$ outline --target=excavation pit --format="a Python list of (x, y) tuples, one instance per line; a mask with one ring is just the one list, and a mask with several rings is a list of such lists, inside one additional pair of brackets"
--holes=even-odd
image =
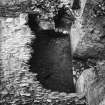
[(30, 70), (32, 73), (36, 73), (38, 74), (37, 77), (38, 81), (42, 84), (44, 88), (49, 89), (53, 90), (51, 91), (55, 91), (71, 93), (75, 92), (75, 87), (73, 81), (72, 64), (72, 58), (71, 51), (70, 38), (69, 34), (65, 33), (65, 34), (61, 32), (54, 32), (56, 31), (52, 29), (50, 30), (40, 30), (39, 23), (35, 20), (37, 19), (35, 15), (29, 15), (28, 18), (28, 24), (29, 26), (36, 38), (32, 41), (31, 46), (33, 50), (33, 53), (30, 55), (32, 56), (30, 60), (29, 59)]

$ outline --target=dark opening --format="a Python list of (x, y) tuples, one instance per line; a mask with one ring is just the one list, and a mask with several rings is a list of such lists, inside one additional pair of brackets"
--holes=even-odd
[(80, 9), (81, 8), (80, 5), (80, 0), (74, 0), (72, 8), (74, 10)]
[(72, 24), (75, 20), (75, 18), (69, 9), (69, 8), (63, 6), (63, 7), (59, 9), (58, 14), (56, 14), (55, 18), (54, 16), (55, 27), (58, 28), (65, 29), (65, 30), (69, 29), (69, 31)]
[(32, 54), (32, 58), (29, 60), (30, 70), (31, 72), (36, 73), (38, 74), (37, 78), (43, 86), (43, 87), (47, 89), (51, 89), (53, 91), (65, 92), (69, 93), (71, 92), (75, 92), (75, 89), (73, 81), (72, 66), (72, 60), (70, 44), (70, 39), (68, 34), (64, 34), (59, 32), (55, 32), (54, 30), (39, 30), (40, 27), (37, 25), (39, 24), (37, 18), (38, 17), (34, 14), (29, 14), (28, 19), (28, 24), (31, 29), (35, 35), (36, 37), (33, 41), (31, 45), (31, 46), (34, 51)]

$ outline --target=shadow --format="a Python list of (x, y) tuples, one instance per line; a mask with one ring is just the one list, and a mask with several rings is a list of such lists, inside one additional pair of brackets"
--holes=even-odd
[(68, 93), (73, 92), (71, 93), (75, 92), (75, 89), (73, 81), (72, 64), (72, 60), (70, 44), (70, 38), (68, 34), (64, 34), (60, 32), (56, 32), (53, 30), (40, 30), (38, 31), (39, 26), (37, 21), (35, 21), (36, 16), (30, 15), (29, 14), (29, 19), (28, 24), (31, 29), (35, 35), (36, 37), (31, 44), (31, 46), (33, 50), (32, 57), (29, 61), (30, 68), (30, 72), (39, 74), (38, 75), (37, 78), (43, 86), (43, 87), (47, 89), (51, 89), (53, 91), (66, 92)]

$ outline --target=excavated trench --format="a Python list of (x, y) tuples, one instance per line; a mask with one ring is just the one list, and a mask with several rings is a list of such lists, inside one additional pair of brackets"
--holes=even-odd
[[(91, 66), (96, 65), (91, 63), (94, 60), (89, 60), (89, 62), (88, 63), (88, 59), (84, 59), (78, 58), (79, 57), (74, 58), (71, 53), (71, 43), (70, 36), (68, 33), (64, 33), (59, 31), (55, 31), (54, 29), (49, 29), (43, 30), (38, 19), (37, 15), (33, 14), (29, 14), (28, 17), (28, 21), (27, 23), (30, 28), (32, 31), (36, 38), (32, 40), (31, 46), (33, 50), (33, 53), (30, 55), (32, 56), (30, 60), (29, 61), (30, 68), (30, 72), (39, 74), (37, 76), (38, 81), (42, 84), (43, 87), (47, 89), (51, 89), (53, 91), (65, 92), (70, 93), (74, 93), (75, 91), (75, 86), (73, 80), (73, 71), (76, 70), (77, 74), (79, 73), (78, 77), (75, 73), (76, 79), (76, 81), (82, 71), (90, 67)], [(71, 13), (70, 15), (64, 11), (66, 10), (65, 9), (61, 9), (61, 11), (59, 11), (57, 16), (54, 18), (55, 26), (56, 27), (67, 31), (70, 30), (72, 24), (75, 20), (75, 19)], [(75, 2), (73, 5), (73, 9), (78, 9), (79, 7), (78, 5), (78, 8), (75, 8)], [(44, 24), (47, 24), (45, 21)], [(42, 22), (45, 20), (41, 20)], [(44, 25), (43, 26), (45, 29)]]
[(40, 82), (44, 88), (49, 89), (50, 89), (53, 91), (65, 92), (69, 93), (71, 92), (75, 92), (75, 87), (73, 81), (72, 64), (72, 60), (70, 44), (70, 39), (68, 34), (64, 34), (60, 32), (56, 32), (53, 30), (42, 30), (38, 31), (38, 24), (36, 20), (35, 22), (35, 18), (34, 15), (29, 15), (28, 24), (34, 34), (35, 34), (36, 38), (32, 41), (31, 46), (33, 50), (32, 57), (29, 61), (30, 68), (30, 72), (36, 73), (38, 74), (37, 78)]

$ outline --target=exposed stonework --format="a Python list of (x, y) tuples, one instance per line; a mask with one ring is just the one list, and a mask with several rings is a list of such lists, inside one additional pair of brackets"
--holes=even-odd
[(29, 60), (30, 58), (30, 54), (32, 50), (28, 44), (30, 44), (32, 39), (36, 37), (34, 36), (33, 36), (28, 26), (24, 24), (27, 22), (27, 14), (22, 14), (18, 17), (14, 18), (0, 18), (0, 37), (1, 49), (0, 53), (1, 57), (1, 61), (2, 65), (0, 66), (2, 70), (1, 71), (2, 75), (1, 80), (2, 85), (1, 88), (1, 104), (12, 104), (10, 103), (19, 104), (36, 104), (41, 103), (41, 104), (45, 103), (51, 105), (55, 103), (57, 103), (61, 105), (60, 102), (62, 102), (62, 105), (65, 105), (63, 104), (65, 100), (69, 102), (67, 103), (70, 103), (78, 97), (82, 97), (82, 94), (78, 94), (74, 93), (70, 94), (65, 93), (53, 92), (51, 90), (47, 90), (44, 88), (42, 86), (36, 78), (36, 73), (33, 74), (29, 72), (29, 65), (27, 65), (28, 58)]
[[(23, 18), (5, 18), (1, 18), (0, 25), (1, 23), (0, 30), (0, 35), (1, 33), (0, 40), (2, 42), (0, 42), (2, 46), (0, 46), (2, 51), (1, 51), (0, 55), (2, 55), (0, 59), (2, 59), (3, 76), (2, 80), (3, 86), (4, 86), (8, 87), (6, 88), (3, 87), (2, 96), (12, 92), (12, 95), (13, 93), (13, 89), (18, 91), (14, 91), (15, 95), (15, 98), (16, 100), (12, 100), (13, 99), (13, 95), (10, 97), (12, 101), (13, 102), (17, 101), (17, 98), (18, 97), (23, 96), (30, 97), (27, 99), (31, 100), (30, 96), (35, 95), (34, 93), (36, 93), (36, 90), (38, 90), (38, 94), (36, 94), (37, 98), (38, 101), (42, 101), (43, 99), (48, 100), (46, 101), (50, 103), (53, 101), (51, 100), (58, 101), (58, 99), (63, 100), (70, 98), (71, 97), (76, 97), (77, 94), (71, 94), (62, 93), (60, 94), (56, 92), (55, 93), (48, 90), (44, 89), (40, 86), (38, 81), (35, 83), (31, 82), (34, 76), (30, 76), (29, 72), (27, 72), (28, 68), (25, 66), (24, 59), (28, 60), (26, 58), (30, 56), (26, 54), (29, 53), (29, 49), (26, 48), (24, 53), (24, 45), (31, 38), (27, 30), (29, 31), (25, 25), (24, 26), (25, 23)], [(93, 7), (101, 0), (87, 0), (86, 5), (82, 14), (82, 17), (76, 20), (74, 26), (78, 24), (80, 24), (80, 27), (77, 27), (77, 32), (76, 34), (77, 36), (78, 30), (82, 30), (78, 32), (83, 33), (79, 40), (76, 41), (77, 44), (76, 45), (74, 51), (75, 51), (75, 55), (73, 56), (77, 56), (84, 59), (85, 58), (92, 57), (104, 59), (105, 55), (104, 56), (105, 48), (105, 41), (104, 37), (105, 31), (104, 32), (105, 26), (104, 28), (105, 23), (104, 22), (105, 18), (104, 16), (98, 17), (94, 15)], [(88, 94), (87, 95), (88, 103), (89, 101), (90, 105), (104, 105), (105, 99), (103, 94), (101, 97), (101, 92), (98, 91), (102, 91), (104, 94), (104, 87), (103, 89), (105, 83), (103, 79), (102, 79), (97, 82), (96, 80), (89, 88), (90, 89)], [(21, 88), (20, 90), (20, 87), (28, 86), (29, 85), (33, 86), (30, 88), (31, 92), (34, 92), (33, 94), (27, 93), (24, 92), (25, 88)], [(40, 99), (40, 97), (39, 93), (43, 92), (45, 94), (41, 94), (42, 97)], [(27, 38), (22, 36), (21, 37), (21, 33), (23, 36), (24, 34), (27, 35)], [(20, 30), (21, 28), (26, 31), (26, 33)], [(39, 85), (39, 88), (38, 88), (35, 90), (36, 87), (34, 86)], [(25, 73), (21, 73), (21, 70), (25, 71)], [(21, 74), (23, 79), (19, 78), (21, 77), (20, 74)], [(20, 34), (19, 35), (17, 31), (19, 31)], [(22, 40), (22, 43), (20, 43), (20, 40)], [(24, 102), (26, 102), (26, 100), (21, 101)], [(7, 97), (6, 95), (7, 99), (6, 102), (8, 99), (8, 95)], [(18, 39), (15, 41), (16, 37)], [(17, 78), (13, 79), (15, 78), (13, 77), (19, 77)], [(3, 0), (4, 2), (5, 5), (5, 0)], [(101, 103), (98, 102), (101, 100)], [(95, 92), (99, 92), (99, 94), (97, 93)], [(20, 15), (23, 16), (24, 18), (24, 15)], [(22, 76), (25, 75), (26, 77)], [(21, 23), (20, 21), (22, 19)], [(15, 29), (13, 28), (14, 26), (15, 28)], [(77, 38), (78, 37), (80, 36), (75, 37)], [(17, 46), (19, 46), (19, 47), (15, 47)], [(43, 98), (42, 98), (43, 96), (45, 97)], [(12, 87), (11, 89), (9, 88)], [(97, 87), (96, 89), (94, 88)], [(89, 97), (91, 96), (92, 98)], [(81, 22), (82, 20), (82, 24)], [(71, 40), (74, 40), (75, 38), (74, 39)], [(17, 56), (18, 54), (18, 58)], [(6, 69), (6, 73), (5, 71)], [(19, 83), (18, 81), (19, 79)]]

